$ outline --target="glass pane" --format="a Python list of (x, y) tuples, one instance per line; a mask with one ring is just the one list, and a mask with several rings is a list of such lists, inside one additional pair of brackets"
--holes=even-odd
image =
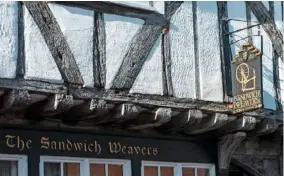
[(144, 176), (158, 176), (158, 167), (152, 166), (144, 166)]
[(64, 163), (64, 176), (80, 176), (80, 164), (78, 163)]
[(160, 167), (161, 175), (162, 176), (173, 176), (174, 175), (173, 172), (174, 172), (172, 167)]
[(182, 176), (195, 176), (194, 169), (195, 168), (182, 168)]
[(121, 165), (110, 165), (109, 163), (108, 168), (108, 176), (123, 176), (123, 166)]
[(3, 176), (18, 176), (18, 162), (16, 161), (0, 161), (0, 175)]
[(197, 171), (197, 176), (210, 176), (210, 174), (209, 169), (202, 168), (198, 168)]
[(105, 176), (105, 165), (103, 164), (90, 164), (90, 176)]
[(44, 162), (44, 176), (61, 176), (60, 163), (52, 163)]

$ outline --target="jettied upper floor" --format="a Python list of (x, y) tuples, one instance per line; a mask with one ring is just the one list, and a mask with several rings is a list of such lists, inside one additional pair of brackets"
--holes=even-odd
[[(58, 120), (72, 126), (82, 123), (84, 129), (111, 122), (128, 130), (156, 129), (171, 134), (178, 132), (192, 136), (204, 134), (216, 134), (221, 137), (219, 169), (227, 169), (234, 149), (247, 137), (269, 136), (278, 138), (283, 136), (282, 105), (284, 100), (283, 81), (284, 77), (283, 48), (283, 2), (213, 2), (122, 2), (77, 2), (0, 2), (0, 67), (1, 123), (27, 124), (26, 119), (43, 122), (44, 126), (57, 126)], [(263, 108), (237, 115), (232, 115), (230, 107), (232, 95), (231, 61), (246, 41), (262, 51)], [(254, 160), (243, 157), (252, 153), (245, 147), (250, 146), (256, 156), (260, 153), (281, 155), (272, 142), (269, 152), (260, 142), (257, 150), (253, 143), (241, 145), (233, 159), (252, 165)], [(265, 169), (259, 167), (257, 173), (265, 173)]]

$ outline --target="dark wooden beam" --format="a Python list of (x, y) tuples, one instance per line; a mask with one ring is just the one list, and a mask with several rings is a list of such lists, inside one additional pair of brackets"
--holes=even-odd
[(105, 87), (106, 77), (106, 54), (105, 27), (104, 17), (103, 13), (98, 12), (94, 12), (94, 19), (93, 48), (93, 54), (94, 52), (93, 59), (93, 64), (94, 82), (96, 87)]
[(127, 50), (122, 63), (113, 81), (112, 86), (111, 88), (116, 89), (130, 89), (132, 86), (142, 67), (159, 36), (161, 35), (162, 28), (161, 26), (149, 25), (144, 24), (139, 30), (130, 43), (131, 43)]
[(35, 81), (23, 79), (8, 79), (0, 78), (0, 88), (7, 89), (12, 89), (23, 90), (32, 91), (40, 93), (40, 92), (45, 93), (55, 93), (53, 94), (60, 93), (65, 93), (67, 92), (67, 88), (65, 85), (57, 84), (50, 83), (41, 81)]
[(137, 7), (125, 5), (126, 4), (121, 4), (113, 2), (99, 1), (57, 1), (55, 2), (64, 5), (83, 8), (96, 11), (99, 12), (113, 14), (117, 15), (130, 17), (143, 19), (146, 23), (146, 24), (150, 24), (162, 26), (166, 25), (168, 22), (165, 17), (161, 14), (155, 11), (144, 8)]
[(250, 137), (255, 137), (259, 136), (264, 135), (275, 132), (278, 128), (279, 125), (278, 124), (276, 120), (272, 119), (266, 119), (268, 118), (264, 119), (259, 123), (256, 124), (255, 128), (251, 131), (247, 132), (247, 136)]
[(23, 10), (23, 6), (21, 2), (19, 2), (18, 5), (18, 57), (17, 61), (16, 76), (18, 78), (23, 78), (25, 74), (25, 50), (24, 33), (24, 23)]
[(155, 113), (154, 115), (146, 117), (147, 119), (148, 120), (142, 119), (139, 121), (145, 121), (145, 122), (141, 124), (135, 125), (130, 126), (128, 129), (133, 130), (139, 130), (149, 128), (158, 127), (170, 121), (172, 116), (176, 115), (175, 111), (174, 113), (170, 108), (158, 108)]
[(271, 41), (274, 48), (274, 49), (278, 55), (278, 56), (282, 58), (283, 54), (283, 37), (281, 33), (277, 27), (272, 17), (267, 9), (261, 1), (246, 1), (246, 3), (250, 8), (262, 26), (264, 30), (267, 34)]
[(153, 107), (154, 106), (173, 108), (190, 109), (198, 109), (211, 112), (229, 113), (230, 109), (226, 105), (222, 103), (208, 102), (197, 100), (180, 98), (176, 98), (167, 96), (152, 95), (130, 94), (126, 91), (103, 90), (83, 88), (76, 88), (70, 87), (70, 92), (75, 98), (82, 99), (90, 99), (94, 98), (97, 99), (101, 99), (112, 102), (125, 102)]
[[(162, 44), (162, 51), (163, 71), (163, 94), (166, 95), (172, 96), (173, 95), (173, 91), (171, 73), (171, 39), (169, 31), (171, 27), (171, 23), (168, 24), (170, 25), (163, 29)], [(171, 18), (175, 12), (183, 2), (180, 1), (180, 2), (165, 1), (165, 15), (166, 17), (170, 22)]]
[(238, 133), (229, 134), (225, 136), (221, 137), (217, 145), (218, 147), (218, 156), (219, 170), (227, 170), (229, 169), (230, 161), (235, 150), (246, 137), (246, 133), (244, 132), (236, 132)]
[[(0, 88), (5, 89), (11, 89), (26, 90), (30, 92), (42, 93), (61, 94), (67, 94), (67, 89), (69, 89), (69, 94), (73, 96), (76, 99), (90, 100), (91, 99), (99, 99), (111, 102), (123, 103), (126, 102), (150, 107), (154, 107), (156, 106), (161, 107), (176, 108), (185, 110), (186, 109), (198, 109), (211, 112), (230, 113), (230, 109), (225, 105), (227, 104), (213, 102), (209, 102), (184, 98), (177, 98), (166, 96), (152, 95), (130, 94), (124, 91), (104, 90), (99, 89), (95, 88), (80, 88), (72, 86), (67, 86), (59, 84), (51, 83), (40, 81), (36, 81), (21, 79), (6, 79), (0, 78)], [(258, 113), (253, 115), (258, 116)]]
[(231, 51), (230, 46), (230, 40), (228, 35), (223, 35), (225, 34), (229, 31), (229, 27), (226, 22), (228, 18), (228, 13), (227, 2), (225, 1), (217, 1), (218, 14), (219, 24), (219, 30), (220, 50), (221, 61), (222, 71), (222, 76), (224, 101), (226, 102), (230, 102), (230, 97), (232, 97), (232, 86), (231, 69), (231, 61), (232, 57), (230, 51)]
[(52, 55), (64, 81), (68, 83), (77, 84), (81, 85), (85, 83), (84, 82), (74, 57), (68, 44), (53, 14), (49, 8), (47, 2), (39, 2), (23, 1), (24, 5), (25, 5), (39, 28), (42, 35)]
[(202, 122), (196, 125), (190, 125), (186, 128), (184, 128), (184, 132), (187, 134), (201, 134), (210, 131), (215, 130), (223, 126), (236, 119), (236, 117), (234, 116), (229, 116), (226, 114), (214, 113), (211, 117), (203, 118)]
[[(130, 89), (132, 86), (142, 67), (154, 45), (157, 41), (162, 32), (162, 28), (163, 27), (154, 25), (144, 24), (139, 30), (130, 43), (131, 43), (127, 50), (126, 54), (124, 56), (123, 61), (113, 81), (112, 86), (113, 89)], [(181, 5), (178, 2), (179, 6), (173, 6), (177, 9)], [(166, 18), (171, 18), (171, 15)], [(172, 15), (174, 14), (173, 12)]]

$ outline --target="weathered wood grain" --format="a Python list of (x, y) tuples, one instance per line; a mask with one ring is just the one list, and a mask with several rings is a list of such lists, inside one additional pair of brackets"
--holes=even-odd
[(171, 108), (158, 108), (154, 115), (152, 117), (148, 117), (151, 119), (150, 122), (150, 124), (148, 120), (145, 122), (147, 123), (136, 125), (129, 127), (130, 130), (139, 130), (154, 127), (158, 127), (170, 121), (172, 116), (175, 115), (175, 112), (172, 111)]
[(43, 114), (49, 116), (55, 115), (56, 114), (61, 113), (68, 110), (69, 109), (73, 106), (73, 97), (72, 95), (60, 94), (56, 94), (50, 97), (49, 98), (47, 102), (43, 108)]
[(246, 133), (244, 132), (236, 132), (238, 133), (229, 134), (225, 136), (221, 137), (217, 145), (218, 145), (218, 156), (219, 170), (225, 170), (229, 169), (230, 161), (235, 150), (246, 137)]
[(161, 34), (162, 28), (161, 26), (151, 25), (144, 24), (138, 31), (137, 33), (132, 40), (130, 45), (123, 59), (123, 61), (113, 81), (112, 87), (110, 88), (123, 89), (130, 89), (132, 86), (141, 69), (149, 54), (151, 50), (158, 38)]
[(264, 119), (259, 123), (256, 124), (255, 128), (251, 131), (247, 132), (247, 136), (251, 137), (255, 137), (259, 136), (264, 135), (275, 132), (278, 128), (279, 126), (277, 122), (275, 121), (277, 120), (271, 119), (266, 119), (268, 118)]
[[(112, 87), (110, 88), (117, 89), (130, 89), (132, 86), (141, 69), (149, 54), (151, 50), (158, 38), (161, 34), (162, 30), (161, 26), (154, 25), (150, 25), (146, 23), (138, 30), (138, 32), (137, 33), (132, 40), (130, 45), (123, 59), (123, 61), (113, 81)], [(166, 18), (171, 19), (171, 15)], [(174, 7), (176, 8), (180, 7), (178, 5)]]
[(229, 29), (228, 24), (227, 26), (226, 20), (228, 19), (228, 15), (227, 2), (223, 1), (218, 1), (217, 4), (218, 11), (219, 27), (219, 31), (220, 49), (221, 59), (223, 84), (224, 100), (226, 102), (230, 102), (230, 97), (232, 97), (232, 88), (231, 69), (231, 65), (230, 61), (231, 61), (230, 47), (229, 43), (230, 43), (228, 35), (225, 35)]
[(187, 111), (182, 111), (177, 115), (171, 118), (171, 120), (160, 127), (160, 130), (164, 132), (170, 132), (181, 131), (189, 126), (192, 126), (197, 125), (201, 123), (203, 118), (207, 116), (207, 114), (204, 114), (202, 111), (198, 110), (185, 110)]
[(2, 79), (4, 78), (0, 79), (0, 88), (10, 89), (14, 89), (32, 91), (46, 93), (55, 93), (53, 94), (60, 93), (66, 93), (67, 91), (67, 87), (63, 85), (50, 83), (41, 81), (36, 81), (21, 79)]
[(5, 112), (9, 110), (12, 110), (17, 111), (23, 109), (24, 109), (28, 106), (30, 101), (31, 101), (31, 97), (28, 91), (26, 90), (17, 90), (14, 89), (7, 91), (3, 96), (1, 103), (0, 112)]
[[(162, 38), (162, 42), (163, 68), (163, 81), (164, 85), (163, 87), (164, 93), (162, 94), (172, 96), (173, 94), (173, 90), (171, 74), (171, 36), (169, 32), (169, 31), (171, 24), (170, 22), (169, 25), (164, 28), (165, 32), (163, 34)], [(165, 4), (165, 17), (170, 21), (172, 16), (181, 5), (183, 3), (182, 1), (176, 2), (166, 1)]]
[(102, 99), (106, 101), (119, 102), (125, 102), (143, 105), (148, 106), (156, 106), (172, 108), (193, 109), (197, 109), (216, 112), (230, 112), (230, 110), (225, 104), (212, 102), (208, 102), (190, 99), (182, 98), (177, 98), (166, 96), (152, 95), (130, 94), (126, 91), (104, 90), (93, 89), (83, 88), (74, 88), (70, 87), (70, 92), (74, 97), (75, 98), (82, 99), (93, 98), (98, 99)]
[(118, 4), (114, 2), (98, 1), (56, 1), (56, 3), (59, 3), (65, 5), (83, 8), (105, 13), (113, 14), (130, 17), (143, 19), (147, 24), (151, 24), (163, 26), (167, 24), (168, 22), (165, 17), (161, 14), (152, 10), (140, 8), (138, 7), (132, 7), (122, 4)]
[(53, 14), (49, 8), (46, 2), (37, 2), (23, 1), (24, 4), (33, 18), (39, 28), (42, 35), (55, 61), (59, 70), (64, 81), (68, 83), (84, 85), (83, 79), (80, 72), (70, 48), (68, 45), (66, 40)]
[(250, 8), (262, 26), (265, 32), (266, 32), (270, 39), (274, 48), (274, 49), (278, 55), (278, 56), (282, 58), (283, 54), (283, 37), (281, 33), (277, 27), (274, 21), (269, 12), (261, 1), (246, 1), (246, 3)]
[(247, 116), (243, 116), (241, 117), (240, 117), (235, 120), (228, 123), (224, 126), (218, 129), (218, 133), (225, 134), (232, 132), (241, 131), (249, 131), (254, 129), (258, 121), (255, 117)]
[(202, 122), (196, 125), (188, 126), (184, 130), (185, 133), (188, 134), (200, 134), (214, 130), (215, 130), (223, 126), (236, 119), (237, 118), (233, 116), (229, 116), (226, 114), (216, 113), (211, 116), (212, 117), (204, 118), (202, 121)]
[(94, 12), (94, 25), (93, 44), (94, 42), (93, 49), (93, 54), (94, 52), (93, 61), (93, 66), (94, 80), (95, 86), (100, 87), (104, 87), (106, 82), (106, 53), (105, 28), (104, 17), (102, 13), (98, 12)]
[(125, 121), (131, 119), (136, 119), (138, 117), (139, 113), (144, 111), (147, 110), (136, 105), (129, 103), (124, 103), (120, 105), (116, 108), (117, 110), (115, 114), (113, 116), (114, 119), (120, 121)]
[(21, 2), (19, 2), (18, 5), (18, 56), (16, 72), (16, 77), (19, 78), (23, 78), (25, 74), (25, 50), (24, 33), (24, 27), (23, 10), (23, 6)]

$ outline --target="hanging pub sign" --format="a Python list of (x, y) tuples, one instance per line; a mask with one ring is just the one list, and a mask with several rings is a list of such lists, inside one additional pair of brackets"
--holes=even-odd
[(249, 43), (244, 43), (242, 49), (238, 53), (233, 59), (231, 65), (232, 63), (232, 73), (233, 95), (233, 114), (244, 112), (256, 109), (262, 108), (263, 103), (262, 100), (262, 68), (261, 51)]

